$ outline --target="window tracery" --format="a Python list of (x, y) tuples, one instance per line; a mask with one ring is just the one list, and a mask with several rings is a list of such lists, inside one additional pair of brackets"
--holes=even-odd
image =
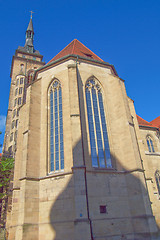
[(94, 79), (91, 79), (87, 81), (85, 90), (86, 96), (87, 111), (89, 128), (90, 144), (91, 148), (91, 152), (92, 166), (94, 167), (107, 168), (105, 167), (110, 168), (112, 167), (108, 137), (105, 115), (103, 102), (102, 91), (101, 87), (98, 81)]
[(50, 150), (49, 148), (50, 154), (50, 171), (56, 171), (63, 170), (64, 168), (64, 158), (63, 129), (63, 123), (62, 104), (62, 91), (60, 82), (58, 80), (54, 80), (49, 90), (49, 95), (50, 115)]
[(149, 136), (147, 136), (146, 141), (147, 141), (148, 151), (151, 152), (155, 152), (155, 151), (152, 138)]
[(27, 83), (28, 84), (30, 84), (32, 82), (34, 73), (34, 70), (32, 70), (28, 72)]

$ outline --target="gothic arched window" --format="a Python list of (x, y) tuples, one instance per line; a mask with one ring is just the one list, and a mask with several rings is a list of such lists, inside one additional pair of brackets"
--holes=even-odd
[(157, 170), (155, 173), (155, 177), (158, 191), (158, 192), (160, 196), (160, 172)]
[(150, 152), (155, 152), (152, 139), (149, 135), (146, 140), (147, 140), (148, 150)]
[(30, 84), (31, 83), (33, 78), (34, 72), (33, 70), (32, 70), (28, 72), (27, 83), (28, 84)]
[(49, 90), (49, 94), (50, 114), (50, 127), (49, 131), (50, 139), (50, 150), (49, 148), (50, 156), (50, 171), (56, 171), (63, 170), (64, 168), (64, 155), (63, 136), (63, 128), (62, 109), (62, 91), (60, 82), (58, 80), (54, 80)]
[(91, 151), (92, 166), (94, 167), (107, 168), (111, 168), (112, 166), (111, 160), (109, 143), (108, 139), (107, 128), (106, 124), (105, 115), (103, 103), (102, 92), (99, 84), (97, 80), (92, 79), (87, 81), (85, 90), (86, 94), (87, 111), (89, 128), (90, 141)]

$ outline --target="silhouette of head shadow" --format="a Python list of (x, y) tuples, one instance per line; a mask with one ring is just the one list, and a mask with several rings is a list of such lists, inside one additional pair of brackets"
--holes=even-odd
[[(51, 191), (53, 192), (53, 198), (50, 196), (51, 203), (49, 219), (49, 223), (52, 231), (48, 233), (45, 239), (49, 240), (83, 240), (143, 240), (158, 239), (159, 229), (155, 224), (147, 189), (145, 183), (144, 172), (139, 169), (131, 171), (121, 165), (120, 160), (111, 154), (111, 157), (114, 168), (113, 169), (93, 168), (91, 162), (91, 156), (89, 156), (88, 145), (83, 145), (83, 140), (88, 138), (85, 123), (86, 123), (85, 116), (81, 111), (84, 112), (84, 102), (82, 90), (81, 90), (83, 86), (79, 72), (77, 70), (78, 85), (80, 100), (80, 109), (81, 124), (83, 125), (82, 137), (73, 149), (73, 167), (70, 173), (66, 173), (53, 177), (52, 181), (53, 183)], [(83, 165), (78, 163), (79, 148), (82, 148), (85, 153), (83, 156), (84, 160)]]
[[(124, 167), (122, 172), (116, 170), (108, 174), (106, 169), (101, 172), (97, 169), (95, 169), (91, 172), (84, 169), (79, 169), (73, 170), (73, 174), (61, 176), (54, 180), (56, 183), (56, 189), (64, 184), (65, 186), (62, 191), (58, 196), (52, 206), (50, 212), (50, 224), (52, 228), (52, 238), (47, 238), (45, 239), (59, 240), (66, 239), (64, 240), (95, 239), (116, 240), (120, 239), (133, 240), (151, 240), (150, 229), (149, 223), (154, 224), (154, 218), (153, 218), (147, 191), (141, 179), (143, 173), (136, 172), (129, 173)], [(158, 230), (152, 226), (153, 235), (157, 240)], [(84, 231), (89, 238), (85, 238), (83, 231), (84, 226)], [(82, 189), (84, 184), (86, 184), (85, 189)]]

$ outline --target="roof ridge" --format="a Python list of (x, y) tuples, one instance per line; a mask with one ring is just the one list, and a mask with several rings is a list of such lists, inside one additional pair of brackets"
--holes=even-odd
[(78, 40), (76, 38), (77, 42), (78, 42), (84, 46), (86, 48), (94, 55), (96, 55), (96, 57), (97, 57), (101, 60), (99, 61), (104, 61), (102, 59), (93, 52), (91, 50)]
[(46, 64), (50, 63), (55, 60), (59, 59), (64, 56), (69, 55), (75, 55), (73, 54), (89, 58), (90, 56), (90, 58), (101, 62), (105, 62), (104, 61), (88, 48), (78, 40), (76, 39), (73, 40), (64, 48), (55, 56)]
[(75, 44), (77, 39), (72, 40), (74, 41), (73, 48), (71, 54), (75, 53), (74, 52)]
[(150, 123), (155, 125), (156, 126), (160, 129), (160, 116), (158, 116), (158, 117), (154, 119), (151, 121), (150, 122)]
[[(67, 47), (71, 45), (74, 40), (72, 40), (68, 45), (59, 52), (56, 54), (56, 56), (66, 49)], [(47, 63), (47, 64), (51, 62), (52, 62), (53, 57), (48, 63)]]
[(152, 122), (160, 118), (160, 116), (157, 117), (151, 121), (149, 122)]
[(138, 115), (136, 114), (139, 118), (146, 122), (151, 123), (149, 122)]
[[(144, 126), (151, 126), (149, 127), (157, 128), (157, 126), (156, 125), (149, 122), (143, 119), (143, 118), (136, 114), (138, 122), (139, 125)], [(141, 121), (141, 122), (140, 123), (140, 121)]]

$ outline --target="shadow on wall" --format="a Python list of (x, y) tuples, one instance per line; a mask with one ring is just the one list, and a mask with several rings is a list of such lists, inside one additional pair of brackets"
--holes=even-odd
[[(118, 169), (123, 169), (123, 171), (91, 168), (90, 171), (84, 167), (91, 159), (89, 155), (88, 146), (82, 143), (87, 142), (85, 114), (83, 114), (85, 105), (83, 95), (83, 84), (79, 72), (77, 71), (78, 86), (80, 103), (80, 110), (81, 122), (83, 126), (82, 137), (83, 141), (79, 141), (73, 150), (73, 167), (71, 175), (64, 175), (60, 177), (54, 177), (53, 189), (61, 189), (65, 182), (65, 187), (59, 194), (51, 208), (50, 213), (50, 225), (53, 231), (52, 237), (48, 235), (45, 239), (50, 240), (104, 240), (149, 240), (158, 239), (157, 233), (157, 228), (152, 217), (152, 211), (151, 209), (147, 191), (143, 184), (144, 178), (143, 172), (128, 172), (123, 166), (121, 167), (118, 159), (111, 157), (113, 161), (113, 167), (118, 166)], [(151, 239), (148, 222), (150, 222), (153, 231), (155, 235)], [(79, 149), (86, 153), (86, 159), (83, 153), (80, 154)], [(78, 160), (83, 157), (83, 166)]]
[[(143, 178), (143, 173), (129, 173), (124, 169), (123, 173), (117, 171), (110, 173), (104, 170), (102, 174), (95, 170), (86, 172), (86, 180), (85, 177), (85, 169), (79, 169), (73, 170), (73, 174), (64, 190), (57, 198), (54, 204), (52, 205), (50, 213), (50, 223), (53, 230), (53, 234), (52, 238), (47, 238), (45, 239), (60, 240), (64, 239), (67, 240), (77, 240), (82, 239), (87, 240), (91, 239), (98, 240), (118, 240), (122, 239), (131, 240), (145, 240), (158, 239), (158, 231), (152, 217), (152, 212), (149, 201), (148, 194), (140, 178)], [(57, 178), (56, 183), (57, 185), (61, 186), (66, 177), (64, 176), (61, 178)], [(148, 222), (152, 223), (152, 231), (155, 231), (151, 239)], [(145, 208), (144, 199), (145, 199), (147, 205), (147, 209)]]

